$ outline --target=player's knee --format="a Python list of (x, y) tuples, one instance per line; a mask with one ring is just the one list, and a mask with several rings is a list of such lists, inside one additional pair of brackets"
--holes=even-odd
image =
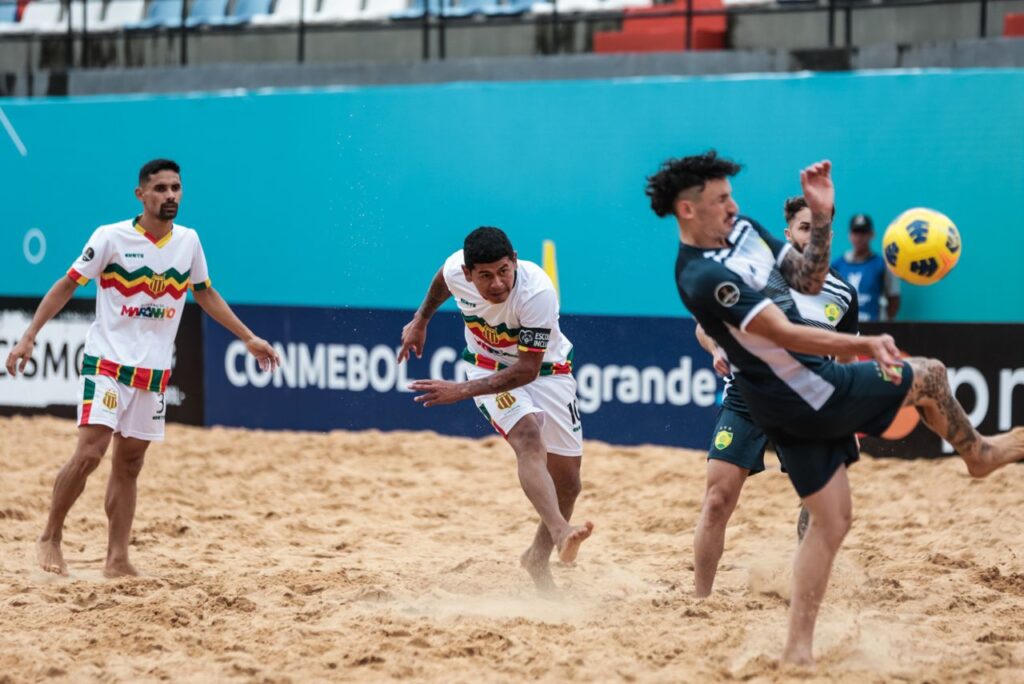
[(508, 435), (508, 440), (519, 458), (535, 459), (546, 462), (547, 454), (539, 427), (535, 420), (531, 420), (529, 416), (519, 422)]
[(79, 475), (87, 476), (92, 473), (99, 465), (103, 457), (105, 450), (102, 445), (94, 444), (82, 444), (76, 451), (71, 460), (71, 465)]
[(557, 493), (560, 501), (575, 501), (582, 491), (582, 481), (578, 473), (574, 473), (563, 477), (558, 481)]
[(726, 522), (732, 512), (734, 504), (734, 497), (727, 491), (723, 488), (718, 486), (712, 486), (706, 492), (704, 504), (704, 514), (707, 522), (713, 524)]
[(852, 510), (848, 508), (842, 508), (825, 517), (819, 521), (814, 519), (813, 524), (820, 524), (824, 533), (824, 538), (827, 545), (834, 550), (838, 550), (851, 527), (852, 523)]
[(145, 453), (137, 453), (139, 454), (120, 455), (114, 461), (113, 466), (118, 469), (119, 474), (132, 478), (137, 478), (143, 468)]

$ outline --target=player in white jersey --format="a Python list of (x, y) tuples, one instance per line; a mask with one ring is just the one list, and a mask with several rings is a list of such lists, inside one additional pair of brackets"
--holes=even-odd
[(481, 413), (512, 447), (517, 457), (519, 478), (524, 491), (542, 519), (532, 545), (523, 554), (520, 561), (542, 592), (555, 589), (548, 561), (554, 547), (563, 563), (573, 562), (582, 543), (592, 533), (592, 522), (576, 527), (568, 524), (581, 487), (582, 432), (572, 371), (573, 347), (560, 330), (557, 294), (549, 276), (534, 263), (518, 259), (505, 233), (494, 227), (480, 227), (466, 237), (463, 249), (450, 256), (435, 276), (426, 297), (411, 322), (403, 328), (398, 361), (405, 361), (410, 351), (422, 356), (428, 322), (436, 310), (450, 297), (454, 297), (465, 322), (466, 349), (462, 358), (471, 365), (466, 383), (423, 379), (410, 384), (412, 390), (424, 393), (414, 399), (427, 407), (473, 398)]
[(240, 338), (265, 369), (280, 362), (272, 347), (246, 327), (211, 286), (206, 261), (197, 232), (174, 223), (182, 193), (180, 169), (172, 160), (158, 159), (143, 165), (135, 193), (144, 210), (137, 218), (99, 227), (65, 277), (58, 280), (41, 302), (28, 329), (9, 354), (5, 367), (12, 376), (23, 370), (32, 354), (35, 337), (43, 326), (65, 306), (78, 286), (97, 280), (96, 317), (87, 335), (81, 372), (78, 414), (79, 435), (75, 452), (56, 477), (47, 524), (37, 543), (37, 560), (45, 572), (68, 574), (61, 547), (64, 519), (113, 440), (113, 458), (105, 505), (110, 527), (104, 574), (109, 577), (139, 574), (128, 560), (128, 548), (136, 501), (136, 483), (149, 443), (164, 439), (165, 391), (171, 370), (173, 345), (188, 289), (205, 312)]
[[(715, 370), (726, 379), (723, 401), (712, 434), (712, 443), (708, 452), (706, 490), (694, 537), (694, 592), (697, 597), (707, 597), (711, 592), (723, 551), (726, 527), (736, 506), (747, 477), (765, 471), (764, 456), (769, 439), (754, 421), (741, 395), (732, 384), (731, 368), (724, 350), (697, 324), (696, 335), (700, 345), (713, 356)], [(790, 294), (804, 322), (812, 326), (856, 334), (858, 330), (858, 307), (856, 290), (833, 272), (827, 274), (821, 291), (815, 294), (804, 294), (790, 287)], [(784, 204), (785, 236), (794, 249), (802, 253), (810, 240), (812, 216), (804, 197), (789, 198)], [(802, 537), (808, 521), (807, 511), (802, 506), (798, 524), (798, 537)], [(843, 363), (856, 361), (855, 355), (837, 360)]]

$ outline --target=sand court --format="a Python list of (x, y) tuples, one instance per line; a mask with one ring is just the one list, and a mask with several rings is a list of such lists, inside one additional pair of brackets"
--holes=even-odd
[[(729, 529), (715, 594), (703, 602), (692, 597), (692, 536), (705, 483), (703, 453), (659, 447), (620, 448), (588, 441), (576, 518), (597, 524), (575, 567), (553, 570), (565, 596), (557, 600), (539, 598), (517, 560), (535, 531), (536, 517), (518, 485), (512, 450), (497, 437), (471, 441), (423, 433), (289, 433), (168, 426), (166, 442), (152, 446), (141, 478), (131, 554), (143, 578), (106, 580), (101, 575), (107, 539), (103, 500), (109, 454), (69, 516), (64, 545), (71, 577), (50, 576), (34, 566), (33, 542), (42, 525), (54, 476), (74, 446), (74, 422), (52, 418), (2, 418), (0, 447), (0, 683), (77, 681), (273, 682), (410, 680), (448, 682), (548, 680), (599, 681), (783, 681), (795, 675), (776, 666), (784, 635), (798, 500), (776, 466), (748, 482)], [(901, 462), (866, 459), (852, 468), (855, 524), (839, 556), (817, 629), (818, 670), (800, 681), (1024, 682), (1024, 468), (1011, 466), (983, 481), (970, 480), (960, 460)]]

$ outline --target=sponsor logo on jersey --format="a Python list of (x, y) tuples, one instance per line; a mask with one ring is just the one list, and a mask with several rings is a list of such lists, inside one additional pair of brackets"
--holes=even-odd
[(730, 281), (726, 281), (719, 284), (715, 289), (714, 295), (719, 304), (727, 308), (734, 306), (740, 300), (740, 294), (738, 286)]
[(474, 308), (478, 305), (463, 298), (459, 298), (459, 303), (463, 305), (472, 308)]
[(880, 376), (884, 381), (896, 384), (896, 379), (902, 380), (903, 374), (903, 365), (882, 366), (876, 362), (875, 364)]
[(836, 303), (827, 303), (824, 308), (824, 313), (827, 320), (831, 323), (835, 323), (841, 316), (841, 309)]
[(157, 304), (148, 304), (140, 306), (136, 306), (122, 305), (121, 314), (122, 317), (155, 319), (165, 319), (169, 320), (174, 318), (176, 314), (175, 308)]
[(517, 401), (516, 397), (508, 392), (503, 392), (498, 394), (495, 401), (499, 409), (506, 410), (512, 407)]
[(143, 253), (135, 252), (128, 252), (124, 253), (124, 258), (144, 258), (144, 254)]
[(116, 410), (118, 402), (118, 397), (117, 393), (109, 389), (104, 395), (102, 401), (103, 405), (110, 410)]
[(716, 449), (723, 450), (729, 447), (733, 440), (733, 433), (731, 428), (726, 427), (719, 431), (715, 436), (714, 445)]
[(81, 258), (83, 262), (87, 262), (93, 259), (95, 255), (95, 253), (92, 247), (87, 246), (83, 253)]

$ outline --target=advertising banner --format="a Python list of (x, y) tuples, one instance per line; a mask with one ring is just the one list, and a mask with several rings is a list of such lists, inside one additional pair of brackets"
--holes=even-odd
[[(94, 318), (95, 302), (90, 299), (73, 299), (59, 315), (45, 325), (37, 337), (34, 352), (22, 375), (11, 379), (3, 365), (10, 351), (28, 326), (39, 300), (34, 298), (0, 298), (0, 415), (45, 413), (65, 417), (75, 417), (79, 392), (79, 377), (86, 336)], [(168, 420), (196, 425), (201, 424), (203, 415), (202, 378), (202, 352), (200, 312), (196, 304), (188, 303), (184, 309), (175, 348), (175, 356), (170, 384), (167, 389)]]
[[(207, 323), (204, 333), (207, 423), (270, 429), (332, 430), (339, 429), (432, 430), (446, 434), (476, 436), (492, 434), (492, 429), (470, 401), (448, 406), (425, 408), (415, 402), (406, 385), (416, 378), (465, 379), (463, 323), (457, 313), (439, 312), (430, 323), (424, 357), (399, 366), (395, 358), (402, 328), (411, 319), (412, 311), (248, 306), (238, 306), (239, 314), (253, 330), (273, 343), (284, 360), (280, 368), (271, 373), (261, 371), (243, 345), (218, 325)], [(653, 443), (703, 449), (710, 439), (721, 382), (710, 368), (710, 357), (696, 345), (693, 320), (677, 318), (590, 316), (562, 316), (561, 328), (574, 344), (579, 403), (585, 437), (620, 444)]]

